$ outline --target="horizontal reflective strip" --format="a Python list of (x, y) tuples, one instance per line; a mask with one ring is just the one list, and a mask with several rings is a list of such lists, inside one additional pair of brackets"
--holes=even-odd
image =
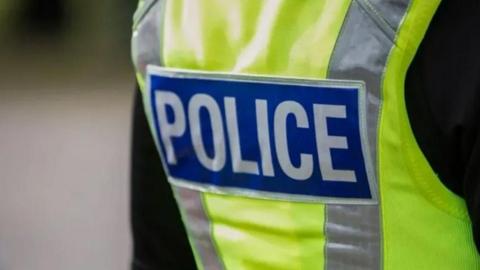
[(221, 188), (212, 185), (192, 183), (192, 182), (187, 180), (171, 177), (167, 178), (171, 184), (175, 186), (180, 187), (186, 188), (202, 192), (224, 195), (229, 195), (247, 197), (269, 200), (275, 199), (281, 201), (291, 201), (311, 203), (319, 203), (321, 200), (327, 204), (339, 204), (346, 205), (350, 204), (361, 205), (375, 205), (379, 202), (372, 200), (350, 199), (346, 200), (327, 198), (322, 198), (307, 196), (294, 196), (296, 197), (286, 196), (278, 193), (262, 192), (255, 191), (254, 193), (247, 190), (236, 188), (227, 188), (229, 187)]

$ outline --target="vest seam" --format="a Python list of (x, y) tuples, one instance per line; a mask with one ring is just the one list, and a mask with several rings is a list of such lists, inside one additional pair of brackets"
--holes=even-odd
[[(359, 1), (363, 1), (374, 13), (378, 18), (382, 24), (386, 27), (390, 28), (393, 32), (395, 36), (398, 30), (398, 27), (396, 31), (395, 28), (390, 22), (388, 22), (384, 15), (382, 15), (382, 11), (381, 13), (376, 6), (371, 3), (371, 0), (361, 0)], [(407, 10), (404, 12), (407, 12), (408, 11), (408, 7)]]
[(359, 6), (375, 24), (385, 35), (393, 44), (396, 44), (396, 35), (397, 31), (391, 26), (374, 6), (367, 0), (354, 0)]

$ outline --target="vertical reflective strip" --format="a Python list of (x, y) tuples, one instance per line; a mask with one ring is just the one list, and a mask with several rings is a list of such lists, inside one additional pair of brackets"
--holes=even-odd
[[(152, 65), (163, 66), (163, 36), (164, 16), (166, 0), (145, 0), (135, 15), (132, 39), (132, 53), (133, 61), (139, 74), (140, 83), (145, 80), (147, 65)], [(189, 233), (189, 237), (196, 256), (199, 260), (204, 269), (211, 270), (218, 270), (223, 269), (220, 259), (218, 258), (211, 234), (211, 227), (209, 219), (203, 206), (202, 196), (200, 192), (180, 187), (172, 186), (175, 192), (177, 198), (177, 202), (182, 210), (183, 219)], [(153, 123), (150, 106), (145, 106), (146, 114), (149, 119), (149, 123)], [(147, 104), (149, 95), (145, 95)]]
[(223, 269), (222, 263), (217, 253), (215, 245), (211, 233), (211, 225), (205, 209), (204, 209), (201, 192), (176, 186), (172, 186), (175, 190), (177, 201), (183, 210), (184, 222), (187, 228), (191, 243), (197, 254), (198, 255), (204, 270), (218, 270)]
[[(138, 8), (134, 17), (134, 21), (132, 37), (132, 50), (132, 59), (136, 69), (137, 80), (141, 90), (143, 93), (144, 108), (147, 119), (153, 134), (154, 134), (152, 110), (150, 100), (150, 95), (144, 93), (145, 89), (146, 75), (146, 68), (148, 64), (163, 66), (164, 64), (162, 53), (163, 43), (163, 31), (166, 0), (144, 0), (143, 2)], [(155, 142), (157, 143), (156, 137)]]
[(165, 0), (146, 0), (136, 13), (134, 19), (134, 27), (132, 37), (132, 54), (133, 62), (136, 68), (137, 72), (139, 72), (142, 80), (145, 80), (146, 68), (149, 64), (161, 66), (163, 65), (162, 52), (162, 37), (165, 6)]
[(377, 10), (395, 31), (397, 31), (401, 21), (404, 17), (407, 8), (411, 0), (364, 0), (371, 4), (373, 8)]
[(326, 247), (326, 270), (337, 269), (361, 269), (370, 270), (381, 269), (381, 245), (379, 211), (378, 205), (327, 205), (326, 210), (326, 236), (327, 240)]
[[(370, 0), (354, 0), (351, 5), (338, 40), (330, 63), (328, 78), (333, 79), (339, 79), (360, 80), (365, 82), (367, 90), (367, 124), (371, 159), (377, 168), (377, 155), (378, 125), (381, 102), (381, 89), (388, 56), (393, 46), (396, 31), (408, 8), (409, 0), (390, 0), (386, 1)], [(327, 241), (325, 250), (326, 254), (325, 270), (336, 269), (382, 269), (382, 256), (381, 207), (380, 202), (376, 205), (337, 205), (331, 204), (326, 206), (326, 219), (325, 228)]]

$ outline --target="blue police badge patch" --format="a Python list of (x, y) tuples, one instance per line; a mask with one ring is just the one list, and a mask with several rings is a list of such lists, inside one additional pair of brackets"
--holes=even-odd
[(373, 167), (370, 156), (366, 128), (365, 86), (361, 81), (328, 81), (287, 78), (192, 72), (150, 66), (148, 70), (147, 86), (156, 140), (164, 168), (172, 184), (204, 191), (269, 199), (356, 204), (378, 202)]

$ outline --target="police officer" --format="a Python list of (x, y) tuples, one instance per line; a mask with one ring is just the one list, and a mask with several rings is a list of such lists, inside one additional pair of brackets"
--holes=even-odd
[(478, 97), (480, 68), (479, 46), (480, 6), (476, 1), (448, 2), (415, 0), (297, 1), (178, 1), (142, 1), (135, 17), (133, 41), (133, 56), (140, 88), (135, 107), (132, 165), (132, 219), (134, 238), (134, 269), (480, 269), (480, 258), (475, 245), (479, 246), (479, 168)]

